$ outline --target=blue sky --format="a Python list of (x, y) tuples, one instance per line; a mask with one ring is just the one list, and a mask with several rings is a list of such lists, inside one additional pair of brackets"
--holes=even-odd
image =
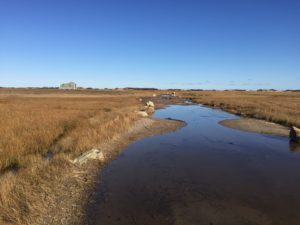
[(72, 80), (85, 87), (117, 87), (136, 86), (140, 87), (226, 89), (240, 88), (247, 89), (265, 88), (288, 89), (300, 89), (300, 1), (280, 0), (152, 0), (81, 0), (0, 0), (0, 86), (57, 86), (61, 83)]

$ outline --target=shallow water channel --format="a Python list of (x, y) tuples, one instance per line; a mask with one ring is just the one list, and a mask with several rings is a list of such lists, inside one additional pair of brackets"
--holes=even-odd
[(89, 217), (91, 224), (102, 225), (159, 225), (175, 224), (180, 225), (275, 225), (300, 225), (300, 153), (291, 151), (288, 138), (272, 136), (240, 131), (224, 127), (218, 124), (220, 120), (238, 118), (228, 113), (217, 110), (195, 105), (188, 106), (173, 106), (157, 111), (154, 117), (161, 118), (169, 117), (186, 121), (188, 126), (174, 132), (143, 139), (131, 145), (115, 160), (109, 164), (103, 172), (95, 201), (92, 205)]

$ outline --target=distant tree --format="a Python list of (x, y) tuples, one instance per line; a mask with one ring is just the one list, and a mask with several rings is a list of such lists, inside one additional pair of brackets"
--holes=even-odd
[(167, 89), (167, 91), (181, 91), (183, 89)]
[(203, 89), (188, 89), (188, 91), (203, 91)]

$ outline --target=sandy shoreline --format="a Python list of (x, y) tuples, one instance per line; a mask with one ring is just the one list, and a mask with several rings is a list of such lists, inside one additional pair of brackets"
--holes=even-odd
[(112, 160), (116, 158), (127, 146), (139, 140), (147, 137), (177, 130), (186, 125), (183, 121), (146, 118), (141, 118), (125, 133), (117, 137), (110, 142), (98, 147), (103, 151), (105, 158), (104, 162), (91, 161), (81, 166), (77, 166), (75, 165), (67, 171), (62, 180), (61, 186), (64, 187), (62, 191), (56, 194), (54, 202), (50, 203), (45, 215), (39, 215), (39, 217), (36, 224), (55, 224), (68, 225), (72, 224), (77, 225), (81, 225), (86, 224), (86, 212), (89, 201), (91, 201), (96, 183), (99, 182), (99, 175), (104, 167)]
[(273, 135), (284, 136), (288, 137), (289, 135), (289, 128), (278, 124), (261, 120), (249, 118), (243, 118), (239, 119), (232, 119), (220, 121), (219, 124), (223, 125), (223, 126), (227, 127), (244, 131), (253, 132), (257, 133)]

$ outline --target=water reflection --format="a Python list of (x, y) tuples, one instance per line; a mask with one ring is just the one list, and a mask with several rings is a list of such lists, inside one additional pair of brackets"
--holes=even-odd
[(298, 143), (294, 143), (296, 142), (291, 141), (289, 145), (291, 153), (292, 152), (299, 153), (300, 151), (300, 144)]
[(300, 154), (294, 154), (289, 150), (290, 146), (288, 138), (264, 135), (229, 129), (218, 124), (219, 120), (236, 118), (236, 116), (216, 110), (198, 106), (173, 106), (156, 112), (155, 116), (161, 118), (169, 117), (187, 121), (187, 126), (175, 132), (148, 138), (137, 142), (126, 149), (117, 160), (113, 161), (103, 172), (95, 201), (91, 206), (89, 218), (91, 218), (90, 224), (105, 225), (126, 224), (159, 225), (173, 224), (178, 225), (210, 224), (219, 225), (273, 225), (300, 224), (299, 208), (300, 204)]

